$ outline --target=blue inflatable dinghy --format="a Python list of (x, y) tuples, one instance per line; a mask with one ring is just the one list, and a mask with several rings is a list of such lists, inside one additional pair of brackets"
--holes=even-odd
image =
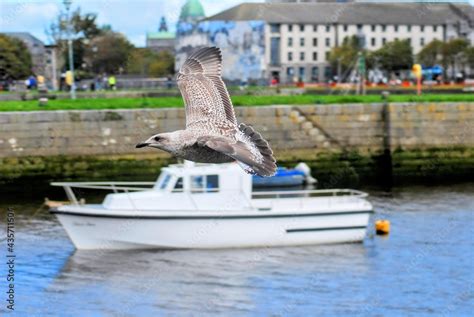
[(294, 169), (290, 169), (279, 167), (276, 173), (273, 177), (261, 177), (257, 175), (253, 175), (253, 187), (277, 187), (296, 186), (300, 186), (304, 185), (307, 179), (306, 173), (300, 170)]

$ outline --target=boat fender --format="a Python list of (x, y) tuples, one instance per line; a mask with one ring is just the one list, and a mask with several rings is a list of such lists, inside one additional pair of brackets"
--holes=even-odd
[(305, 182), (308, 184), (313, 184), (317, 183), (317, 180), (311, 176), (311, 169), (306, 163), (302, 162), (301, 162), (297, 164), (294, 169), (295, 170), (302, 172), (305, 176)]
[(303, 172), (305, 176), (311, 176), (311, 170), (309, 166), (305, 163), (303, 162), (301, 162), (297, 164), (294, 169), (299, 171)]
[(375, 226), (376, 234), (381, 235), (388, 235), (390, 231), (390, 222), (387, 220), (381, 219), (383, 220), (379, 220), (375, 221)]

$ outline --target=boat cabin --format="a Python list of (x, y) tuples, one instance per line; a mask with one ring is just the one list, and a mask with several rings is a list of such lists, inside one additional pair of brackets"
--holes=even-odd
[(244, 172), (236, 163), (224, 164), (194, 164), (189, 161), (182, 164), (176, 164), (163, 168), (160, 176), (151, 190), (137, 192), (115, 193), (107, 195), (103, 204), (104, 208), (111, 209), (128, 210), (132, 209), (143, 210), (156, 210), (159, 205), (159, 209), (176, 210), (242, 210), (242, 208), (251, 208), (252, 184), (252, 177)]

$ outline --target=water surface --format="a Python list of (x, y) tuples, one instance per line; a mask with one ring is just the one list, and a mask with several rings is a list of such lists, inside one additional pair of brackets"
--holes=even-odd
[[(40, 200), (3, 200), (0, 255), (3, 263), (5, 258), (5, 209), (9, 206), (16, 210), (16, 281), (15, 313), (22, 316), (147, 316), (174, 315), (277, 316), (470, 316), (474, 308), (474, 184), (437, 187), (408, 187), (394, 190), (390, 193), (372, 191), (370, 199), (377, 211), (372, 220), (383, 218), (391, 220), (392, 232), (389, 237), (374, 236), (372, 228), (364, 243), (305, 247), (201, 251), (75, 251), (59, 223), (45, 212), (37, 211)], [(5, 296), (1, 295), (2, 311)]]

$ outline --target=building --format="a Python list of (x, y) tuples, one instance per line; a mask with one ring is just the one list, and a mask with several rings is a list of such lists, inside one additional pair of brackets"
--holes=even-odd
[(166, 17), (162, 17), (160, 23), (159, 27), (158, 32), (148, 32), (146, 38), (146, 47), (156, 52), (165, 51), (172, 53), (174, 52), (175, 42), (176, 37), (174, 33), (169, 31), (165, 18)]
[[(165, 17), (162, 17), (160, 21), (160, 25), (157, 32), (148, 32), (146, 35), (146, 47), (151, 49), (156, 52), (164, 51), (165, 50), (174, 53), (177, 43), (177, 38), (175, 33), (169, 31)], [(177, 32), (184, 32), (192, 30), (196, 23), (205, 17), (205, 15), (203, 7), (199, 0), (188, 0), (181, 9), (179, 19), (177, 25)], [(180, 47), (183, 45), (178, 45)]]
[(318, 3), (316, 2), (322, 3), (326, 3), (331, 2), (335, 3), (336, 2), (340, 3), (353, 2), (358, 1), (356, 0), (267, 0), (264, 2), (271, 3)]
[(10, 37), (19, 39), (25, 44), (27, 48), (30, 53), (32, 60), (32, 73), (39, 75), (45, 75), (46, 49), (44, 43), (40, 40), (31, 34), (26, 32), (6, 32), (4, 34)]
[[(400, 3), (360, 3), (356, 2), (340, 3), (270, 3), (247, 3), (239, 5), (202, 20), (192, 29), (178, 32), (177, 45), (177, 54), (181, 53), (184, 46), (196, 47), (210, 45), (216, 45), (222, 49), (224, 57), (223, 75), (226, 80), (267, 81), (274, 76), (282, 82), (291, 82), (298, 78), (305, 82), (328, 81), (334, 74), (328, 62), (329, 53), (332, 48), (341, 44), (344, 38), (355, 35), (365, 39), (365, 47), (370, 50), (377, 50), (387, 42), (406, 39), (410, 41), (415, 54), (419, 52), (424, 45), (435, 39), (446, 41), (455, 38), (462, 37), (474, 42), (474, 8), (468, 4)], [(177, 56), (177, 68), (184, 59), (184, 56)]]
[(32, 74), (44, 76), (46, 85), (50, 89), (57, 89), (60, 67), (63, 63), (61, 55), (56, 45), (46, 45), (40, 40), (31, 34), (26, 32), (4, 32), (5, 35), (21, 40), (26, 46), (32, 58)]
[(199, 0), (188, 0), (183, 6), (181, 10), (178, 24), (181, 23), (190, 23), (192, 24), (199, 20), (203, 18), (205, 18), (205, 12), (202, 5)]
[(58, 47), (55, 45), (45, 45), (45, 64), (44, 75), (46, 83), (48, 88), (55, 90), (59, 89), (59, 85), (60, 73), (61, 65), (64, 65), (64, 57), (59, 51)]
[(176, 55), (175, 62), (175, 68), (177, 72), (184, 62), (188, 53), (195, 48), (206, 45), (208, 39), (205, 34), (201, 36), (202, 32), (198, 29), (199, 21), (205, 18), (205, 12), (203, 7), (199, 0), (188, 0), (182, 8), (180, 14), (179, 20), (176, 26), (176, 34), (177, 34), (175, 50)]

